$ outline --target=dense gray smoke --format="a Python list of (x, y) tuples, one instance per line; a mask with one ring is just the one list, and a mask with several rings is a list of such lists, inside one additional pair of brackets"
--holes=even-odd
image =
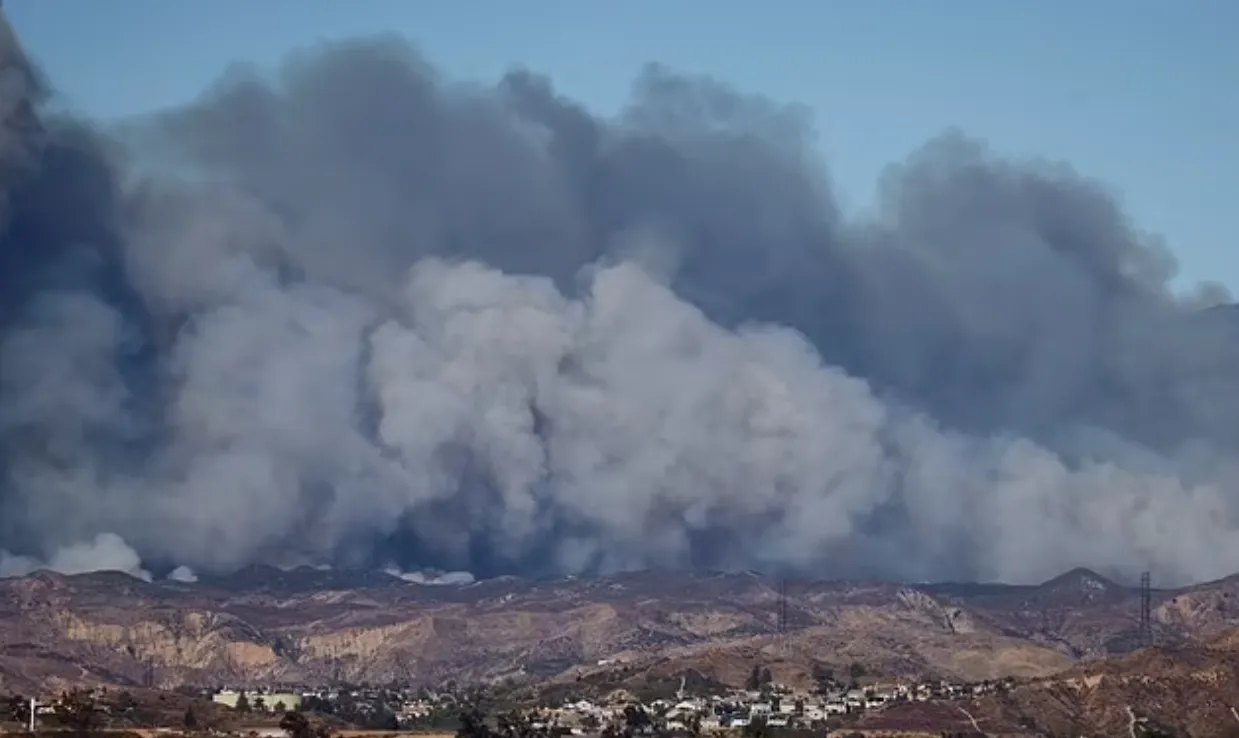
[(461, 582), (473, 575), (583, 573), (642, 567), (751, 567), (809, 575), (1037, 581), (1079, 564), (1123, 576), (1148, 567), (1164, 583), (1239, 571), (1239, 316), (1216, 286), (1178, 297), (1168, 289), (1175, 262), (1154, 237), (1139, 232), (1105, 189), (1063, 167), (1004, 159), (957, 133), (933, 141), (883, 177), (878, 215), (863, 220), (838, 211), (804, 113), (654, 66), (641, 73), (623, 115), (604, 119), (557, 95), (548, 80), (517, 70), (493, 85), (450, 83), (399, 40), (379, 38), (315, 49), (293, 57), (271, 78), (234, 70), (193, 103), (106, 136), (87, 122), (42, 114), (39, 82), (8, 32), (2, 50), (0, 401), (0, 576), (48, 566), (162, 572), (182, 581), (259, 562), (448, 571)]

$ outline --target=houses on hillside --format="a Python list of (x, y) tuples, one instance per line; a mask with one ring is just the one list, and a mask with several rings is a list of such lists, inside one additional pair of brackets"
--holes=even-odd
[[(609, 726), (622, 726), (633, 732), (708, 733), (712, 731), (751, 728), (760, 724), (774, 728), (820, 728), (837, 719), (880, 710), (895, 704), (968, 699), (995, 691), (1003, 685), (989, 682), (974, 684), (929, 681), (923, 682), (876, 683), (864, 687), (833, 685), (818, 693), (768, 683), (758, 690), (735, 690), (724, 695), (702, 696), (686, 694), (682, 688), (675, 698), (641, 702), (623, 689), (594, 700), (574, 698), (559, 704), (540, 706), (529, 712), (532, 724), (572, 735), (592, 735)], [(284, 688), (248, 690), (222, 689), (212, 694), (210, 699), (233, 708), (267, 712), (302, 709), (325, 711), (345, 717), (344, 709), (354, 719), (383, 714), (383, 720), (376, 723), (411, 728), (454, 716), (459, 707), (454, 696), (379, 688), (342, 690)]]
[(970, 698), (990, 693), (999, 687), (996, 683), (969, 684), (942, 682), (877, 684), (863, 688), (840, 688), (820, 694), (771, 685), (762, 690), (738, 690), (723, 696), (680, 696), (673, 700), (656, 700), (646, 703), (638, 702), (626, 693), (618, 692), (613, 697), (599, 701), (577, 700), (538, 711), (537, 722), (548, 727), (560, 727), (573, 734), (586, 735), (597, 731), (599, 726), (627, 723), (628, 728), (640, 728), (642, 721), (648, 722), (650, 729), (658, 728), (669, 732), (706, 733), (717, 730), (748, 728), (758, 723), (773, 728), (820, 728), (832, 719), (881, 709), (894, 704)]

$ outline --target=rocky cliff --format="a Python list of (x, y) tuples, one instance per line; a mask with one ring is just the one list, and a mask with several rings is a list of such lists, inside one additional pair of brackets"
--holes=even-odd
[[(13, 685), (103, 682), (168, 688), (184, 684), (238, 684), (336, 681), (433, 683), (526, 676), (533, 678), (579, 677), (620, 664), (627, 670), (671, 671), (688, 667), (728, 683), (743, 679), (752, 663), (774, 664), (786, 680), (806, 679), (816, 664), (846, 667), (854, 661), (884, 672), (975, 678), (1048, 675), (1079, 662), (1133, 650), (1139, 615), (1139, 593), (1086, 571), (1071, 572), (1037, 587), (938, 584), (915, 586), (852, 582), (788, 582), (785, 633), (778, 632), (780, 585), (752, 573), (632, 573), (603, 578), (535, 582), (506, 578), (467, 584), (427, 585), (380, 573), (253, 568), (230, 577), (190, 582), (144, 582), (116, 572), (66, 576), (46, 572), (0, 581), (0, 676)], [(1239, 578), (1155, 595), (1154, 619), (1158, 638), (1169, 645), (1202, 642), (1239, 625)]]

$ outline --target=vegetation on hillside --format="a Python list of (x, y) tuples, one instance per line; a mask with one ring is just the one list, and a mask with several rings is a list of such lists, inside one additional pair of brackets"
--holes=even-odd
[[(50, 712), (40, 712), (36, 717), (37, 733), (57, 736), (105, 734), (110, 738), (138, 737), (137, 733), (125, 732), (131, 729), (154, 728), (178, 728), (186, 735), (231, 728), (232, 724), (226, 718), (227, 714), (237, 712), (209, 703), (197, 701), (180, 694), (143, 692), (140, 696), (126, 690), (103, 692), (80, 689), (63, 693), (52, 703)], [(292, 738), (329, 738), (334, 734), (326, 720), (309, 713), (286, 711), (278, 725)], [(0, 724), (7, 723), (23, 728), (30, 723), (30, 699), (22, 695), (0, 696)]]

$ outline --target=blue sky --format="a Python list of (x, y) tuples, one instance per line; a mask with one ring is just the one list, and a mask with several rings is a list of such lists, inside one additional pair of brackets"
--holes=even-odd
[(1183, 281), (1219, 280), (1239, 292), (1239, 129), (1239, 46), (1239, 2), (1229, 0), (628, 0), (621, 2), (417, 0), (5, 0), (6, 12), (30, 52), (39, 60), (73, 107), (110, 119), (188, 100), (235, 60), (274, 64), (287, 50), (327, 38), (396, 30), (414, 40), (432, 61), (454, 77), (493, 79), (514, 63), (551, 75), (561, 91), (604, 113), (619, 108), (640, 66), (656, 60), (679, 70), (713, 74), (743, 89), (815, 109), (822, 145), (847, 208), (868, 205), (880, 171), (947, 127), (958, 126), (1005, 153), (1058, 158), (1114, 186), (1139, 226), (1163, 236), (1182, 261)]

